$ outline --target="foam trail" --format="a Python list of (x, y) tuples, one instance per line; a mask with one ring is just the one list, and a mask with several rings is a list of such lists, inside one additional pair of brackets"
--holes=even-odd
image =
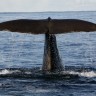
[(75, 76), (90, 78), (96, 78), (96, 71), (91, 70), (89, 71), (76, 71), (68, 70), (60, 72), (55, 73), (51, 74), (53, 73), (49, 74), (47, 74), (46, 76), (43, 74), (42, 75), (42, 71), (39, 69), (34, 70), (36, 69), (16, 69), (12, 68), (14, 69), (1, 69), (0, 72), (0, 77), (4, 76), (5, 77), (21, 77), (36, 78), (41, 78), (39, 77), (44, 78), (44, 76), (46, 77), (48, 75), (49, 77), (52, 76), (50, 77), (56, 76), (56, 77), (60, 76), (61, 78), (64, 77), (66, 78), (66, 76), (71, 76), (73, 78)]

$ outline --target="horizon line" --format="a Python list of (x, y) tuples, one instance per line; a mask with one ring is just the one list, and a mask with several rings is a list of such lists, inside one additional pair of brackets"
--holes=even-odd
[(57, 13), (66, 12), (95, 12), (96, 10), (74, 10), (70, 11), (28, 11), (30, 12), (26, 11), (7, 11), (9, 12), (5, 11), (6, 12), (0, 12), (1, 13), (43, 13), (47, 12), (52, 13), (59, 12)]

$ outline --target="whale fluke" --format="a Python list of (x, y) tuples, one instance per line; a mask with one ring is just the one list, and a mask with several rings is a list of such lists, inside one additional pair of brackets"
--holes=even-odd
[[(23, 19), (8, 21), (0, 23), (0, 31), (7, 30), (14, 32), (28, 33), (35, 34), (46, 34), (44, 33), (53, 34), (58, 34), (62, 33), (75, 32), (86, 31), (84, 32), (96, 31), (96, 24), (94, 23), (82, 20), (74, 19), (51, 19), (50, 17), (47, 19), (37, 20)], [(50, 31), (47, 30), (51, 29), (50, 30)]]

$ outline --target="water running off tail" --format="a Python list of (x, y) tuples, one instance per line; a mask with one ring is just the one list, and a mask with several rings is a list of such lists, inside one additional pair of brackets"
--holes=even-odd
[(62, 64), (61, 58), (60, 57), (59, 52), (57, 47), (56, 36), (52, 34), (47, 34), (46, 32), (45, 36), (45, 40), (44, 51), (43, 66), (42, 68), (43, 72), (47, 72), (47, 71), (51, 72), (62, 71), (64, 70), (64, 68)]

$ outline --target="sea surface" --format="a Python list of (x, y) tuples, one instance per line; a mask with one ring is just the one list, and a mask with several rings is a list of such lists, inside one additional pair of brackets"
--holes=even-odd
[[(56, 35), (57, 39), (58, 47), (62, 61), (63, 64), (66, 70), (62, 72), (62, 74), (53, 73), (52, 75), (48, 74), (49, 75), (42, 75), (42, 64), (43, 60), (44, 42), (44, 34), (40, 35), (36, 35), (24, 33), (23, 34), (16, 32), (14, 33), (6, 31), (0, 31), (0, 96), (96, 96), (96, 32), (76, 32)], [(47, 12), (19, 13), (0, 13), (0, 22), (2, 22), (17, 19), (48, 19), (46, 18), (50, 17), (53, 19), (79, 19), (86, 20), (91, 22), (96, 23), (96, 13), (95, 11), (91, 12), (91, 11), (87, 12), (83, 12), (79, 11), (81, 12)]]

